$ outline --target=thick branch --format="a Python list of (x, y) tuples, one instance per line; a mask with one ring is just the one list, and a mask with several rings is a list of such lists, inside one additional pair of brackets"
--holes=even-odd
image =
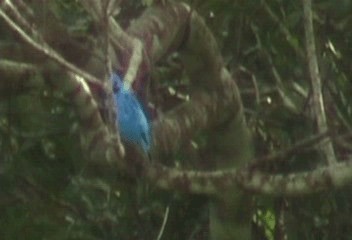
[(182, 171), (159, 166), (151, 169), (147, 172), (147, 177), (159, 187), (167, 189), (176, 189), (180, 191), (201, 194), (220, 194), (233, 188), (238, 185), (245, 190), (257, 193), (278, 196), (296, 196), (305, 195), (345, 186), (352, 181), (352, 161), (342, 163), (338, 163), (333, 166), (319, 168), (310, 172), (294, 173), (285, 175), (281, 174), (273, 175), (263, 173), (246, 168), (242, 168), (237, 170), (204, 172), (196, 171)]
[[(182, 142), (185, 142), (201, 130), (208, 129), (217, 125), (235, 115), (239, 109), (233, 102), (234, 100), (234, 95), (227, 96), (225, 95), (221, 96), (216, 92), (209, 93), (202, 91), (198, 91), (192, 94), (191, 100), (183, 104), (166, 114), (154, 123), (153, 129), (155, 133), (154, 138), (154, 150), (160, 153), (173, 152), (177, 150)], [(235, 88), (235, 83), (231, 81), (228, 81), (226, 91), (230, 91)], [(233, 108), (229, 111), (227, 110), (231, 107)]]

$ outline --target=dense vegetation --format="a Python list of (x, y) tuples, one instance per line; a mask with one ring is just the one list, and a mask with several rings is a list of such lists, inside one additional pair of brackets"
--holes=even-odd
[[(67, 76), (63, 67), (28, 44), (5, 20), (2, 13), (0, 22), (0, 239), (157, 239), (162, 232), (162, 239), (207, 239), (209, 221), (208, 196), (191, 194), (184, 191), (163, 190), (138, 175), (141, 169), (132, 169), (129, 173), (113, 168), (91, 166), (86, 163), (88, 158), (84, 125), (70, 98), (57, 87)], [(318, 167), (346, 162), (351, 159), (352, 103), (351, 59), (352, 55), (352, 2), (327, 0), (314, 2), (312, 8), (316, 54), (319, 70), (318, 76), (321, 80), (324, 112), (327, 120), (325, 130), (318, 124), (317, 105), (314, 96), (318, 89), (310, 68), (312, 59), (307, 54), (305, 29), (307, 20), (303, 15), (305, 1), (253, 1), (207, 0), (203, 1), (185, 1), (203, 18), (216, 39), (225, 64), (239, 88), (249, 129), (252, 135), (256, 161), (264, 174), (284, 174), (313, 170)], [(276, 196), (257, 193), (253, 194), (252, 231), (253, 239), (351, 239), (351, 191), (348, 186), (336, 189), (333, 184), (322, 192), (291, 196), (285, 193)], [(65, 59), (100, 79), (106, 78), (106, 61), (100, 52), (93, 50), (104, 47), (104, 37), (96, 37), (105, 33), (79, 1), (21, 1), (13, 0), (0, 2), (1, 13), (10, 12), (13, 19), (19, 20), (6, 2), (12, 2), (24, 18), (22, 26), (38, 43), (43, 39)], [(187, 101), (192, 89), (192, 82), (178, 53), (166, 54), (153, 65), (148, 73), (149, 86), (148, 101), (153, 103), (156, 117), (161, 117), (168, 111)], [(200, 169), (215, 170), (207, 162), (199, 164), (199, 160), (217, 152), (207, 143), (211, 135), (204, 131), (191, 138), (180, 146), (176, 152), (156, 154), (165, 165), (179, 169)], [(114, 18), (126, 30), (145, 10), (154, 6), (150, 1), (117, 1)], [(106, 123), (109, 118), (106, 109), (106, 94), (93, 85), (89, 86)], [(322, 147), (317, 143), (330, 137), (334, 155), (329, 157), (328, 143)], [(261, 163), (265, 157), (291, 148), (270, 162)], [(86, 59), (88, 51), (96, 57)], [(33, 26), (41, 37), (30, 31)], [(207, 73), (208, 69), (202, 69), (200, 76)]]

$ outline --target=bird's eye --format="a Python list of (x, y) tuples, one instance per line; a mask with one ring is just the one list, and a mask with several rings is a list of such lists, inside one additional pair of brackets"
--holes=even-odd
[(117, 82), (115, 80), (113, 83), (113, 92), (116, 93), (117, 93), (120, 89)]

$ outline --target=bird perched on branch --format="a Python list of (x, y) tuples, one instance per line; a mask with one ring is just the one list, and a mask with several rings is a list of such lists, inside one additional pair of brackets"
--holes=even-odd
[(126, 142), (133, 144), (141, 148), (149, 157), (149, 152), (151, 145), (151, 132), (150, 123), (147, 118), (145, 113), (146, 109), (142, 105), (140, 101), (137, 98), (131, 86), (128, 82), (123, 81), (117, 73), (113, 73), (111, 77), (113, 84), (113, 90), (114, 94), (117, 104), (118, 125), (120, 133), (121, 139)]

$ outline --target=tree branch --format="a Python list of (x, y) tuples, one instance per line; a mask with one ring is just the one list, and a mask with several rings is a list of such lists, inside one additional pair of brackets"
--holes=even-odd
[[(324, 132), (328, 130), (328, 126), (325, 111), (324, 101), (323, 99), (321, 79), (320, 77), (316, 51), (314, 33), (312, 15), (312, 0), (302, 0), (304, 13), (304, 24), (307, 56), (310, 76), (312, 89), (312, 109), (315, 121), (316, 121), (318, 133)], [(320, 149), (326, 159), (326, 161), (330, 164), (336, 163), (336, 158), (333, 146), (331, 140), (327, 139), (320, 144)]]
[(245, 168), (235, 170), (206, 172), (196, 171), (184, 171), (158, 166), (154, 168), (150, 168), (147, 172), (147, 176), (153, 183), (162, 188), (167, 189), (176, 189), (182, 192), (190, 192), (198, 194), (207, 194), (209, 195), (220, 194), (224, 191), (228, 191), (238, 185), (245, 190), (255, 193), (276, 196), (298, 196), (315, 193), (345, 186), (352, 181), (352, 158), (350, 160), (342, 163), (338, 163), (331, 166), (318, 168), (315, 170), (308, 172), (294, 173), (286, 175), (282, 174), (271, 175)]
[[(39, 43), (35, 41), (14, 22), (5, 12), (0, 9), (0, 15), (5, 21), (9, 27), (19, 34), (22, 39), (34, 48), (66, 69), (69, 73), (69, 77), (64, 78), (57, 86), (62, 92), (71, 96), (77, 112), (86, 131), (88, 151), (90, 152), (91, 159), (95, 160), (96, 163), (101, 163), (101, 158), (106, 159), (110, 162), (118, 162), (121, 168), (123, 166), (122, 162), (116, 161), (124, 155), (124, 150), (121, 144), (118, 136), (114, 139), (113, 139), (101, 117), (97, 104), (93, 97), (91, 92), (84, 79), (85, 78), (92, 83), (101, 85), (101, 83), (98, 79), (68, 62), (44, 42)], [(33, 26), (32, 28), (32, 32), (36, 32)], [(36, 35), (41, 36), (37, 32)]]
[[(41, 84), (40, 79), (28, 77), (35, 74), (39, 72), (38, 67), (32, 64), (22, 62), (18, 62), (6, 59), (0, 59), (0, 76), (2, 76), (2, 81), (0, 81), (0, 92), (10, 92), (19, 90), (23, 89), (27, 89), (27, 87), (32, 87), (34, 88)], [(26, 81), (23, 80), (26, 79)]]
[[(101, 81), (90, 74), (78, 68), (71, 63), (67, 62), (62, 56), (53, 49), (40, 37), (41, 42), (37, 42), (27, 33), (13, 20), (0, 8), (0, 16), (3, 18), (10, 28), (20, 35), (21, 38), (35, 49), (56, 62), (60, 65), (74, 73), (83, 77), (89, 81), (96, 85), (101, 85)], [(31, 32), (37, 37), (41, 36), (35, 29), (32, 25)], [(12, 3), (12, 7), (10, 9), (14, 14), (15, 17), (19, 17), (21, 15), (16, 14), (15, 7)], [(12, 0), (4, 1), (4, 4), (11, 3)], [(17, 19), (20, 22), (26, 21), (21, 18)]]

